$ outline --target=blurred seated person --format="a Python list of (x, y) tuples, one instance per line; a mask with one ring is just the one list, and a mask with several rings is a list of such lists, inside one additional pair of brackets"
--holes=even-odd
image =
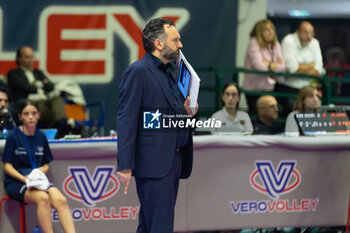
[[(282, 48), (285, 60), (287, 71), (294, 74), (302, 74), (320, 76), (324, 74), (322, 55), (319, 42), (314, 36), (315, 34), (313, 25), (307, 21), (302, 21), (295, 33), (288, 34), (282, 41)], [(285, 77), (285, 78), (278, 79), (278, 82), (275, 86), (275, 92), (295, 93), (296, 94), (302, 87), (311, 85), (311, 79)], [(278, 98), (279, 103), (283, 105), (283, 110), (282, 112), (283, 116), (287, 115), (292, 110), (293, 106), (294, 98)]]
[[(246, 52), (244, 68), (251, 70), (266, 71), (285, 72), (285, 63), (280, 44), (278, 41), (273, 23), (269, 19), (264, 19), (257, 22), (251, 32), (249, 44)], [(251, 91), (273, 91), (276, 82), (274, 77), (250, 73), (244, 73), (243, 89)], [(249, 109), (249, 113), (255, 113), (255, 106), (258, 96), (246, 94), (247, 101)]]
[(215, 120), (221, 120), (222, 124), (220, 129), (215, 129), (215, 131), (220, 132), (236, 132), (248, 134), (252, 134), (253, 130), (252, 124), (249, 116), (246, 112), (240, 111), (238, 109), (240, 98), (240, 89), (236, 83), (227, 83), (224, 87), (221, 96), (221, 101), (223, 108), (212, 115), (211, 118), (215, 118)]
[(290, 134), (291, 135), (298, 133), (300, 133), (298, 125), (294, 116), (297, 113), (313, 113), (318, 112), (320, 106), (320, 102), (318, 94), (317, 89), (311, 86), (305, 86), (299, 91), (294, 107), (293, 111), (289, 114), (286, 121), (285, 130), (286, 135)]
[[(342, 71), (335, 71), (327, 70), (327, 76), (332, 77), (343, 77), (350, 78), (350, 66), (346, 62), (344, 50), (339, 47), (331, 47), (326, 53), (326, 61), (325, 68), (328, 69), (338, 69)], [(338, 82), (331, 82), (330, 84), (331, 86), (332, 96), (339, 96), (350, 97), (350, 84)]]
[(7, 89), (2, 87), (0, 87), (0, 128), (1, 130), (6, 127), (9, 130), (15, 129), (16, 125), (14, 121), (10, 110), (9, 109), (9, 93)]
[(34, 68), (34, 53), (31, 47), (27, 46), (22, 46), (17, 50), (16, 61), (19, 67), (15, 69), (10, 70), (7, 75), (8, 84), (10, 89), (13, 100), (13, 104), (15, 108), (22, 102), (27, 99), (34, 102), (38, 105), (41, 115), (39, 122), (39, 128), (58, 128), (57, 138), (62, 137), (66, 134), (69, 129), (65, 113), (64, 104), (62, 97), (56, 95), (52, 96), (50, 94), (54, 89), (54, 85), (45, 75), (41, 70)]
[(264, 95), (258, 98), (256, 106), (257, 106), (258, 118), (257, 120), (253, 121), (254, 131), (253, 135), (254, 134), (264, 134), (269, 135), (276, 134), (280, 134), (284, 131), (284, 127), (281, 123), (275, 122), (278, 118), (278, 104), (276, 98), (270, 95)]

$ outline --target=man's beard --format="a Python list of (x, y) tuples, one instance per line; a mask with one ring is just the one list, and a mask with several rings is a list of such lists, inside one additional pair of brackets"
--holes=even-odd
[(160, 55), (169, 61), (171, 61), (177, 59), (179, 56), (179, 50), (175, 51), (174, 51), (165, 44), (165, 47), (160, 51)]

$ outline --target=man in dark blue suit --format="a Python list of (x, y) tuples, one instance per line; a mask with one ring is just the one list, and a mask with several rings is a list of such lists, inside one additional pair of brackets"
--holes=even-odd
[[(184, 99), (177, 88), (176, 82), (168, 70), (171, 61), (176, 59), (179, 55), (179, 51), (182, 47), (179, 34), (172, 21), (159, 18), (151, 20), (145, 27), (143, 31), (143, 46), (147, 53), (142, 59), (132, 64), (123, 74), (119, 88), (119, 104), (117, 112), (118, 156), (118, 179), (125, 184), (124, 192), (127, 193), (132, 174), (135, 177), (137, 192), (141, 206), (139, 214), (139, 222), (137, 233), (173, 233), (174, 221), (174, 211), (180, 178), (188, 178), (192, 170), (193, 148), (191, 129), (178, 127), (168, 128), (161, 126), (161, 118), (182, 115), (187, 115), (191, 118), (197, 111), (198, 107), (192, 112), (189, 106), (189, 98)], [(176, 121), (181, 119), (171, 119)]]

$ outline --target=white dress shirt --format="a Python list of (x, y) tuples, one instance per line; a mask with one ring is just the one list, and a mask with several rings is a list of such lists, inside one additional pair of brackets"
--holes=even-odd
[[(282, 44), (282, 48), (285, 60), (287, 71), (290, 73), (295, 73), (298, 69), (300, 63), (308, 63), (315, 62), (315, 68), (319, 74), (323, 75), (324, 73), (322, 57), (320, 46), (318, 40), (314, 38), (310, 41), (306, 47), (302, 47), (300, 41), (296, 32), (295, 33), (289, 34), (283, 39)], [(278, 81), (283, 84), (293, 88), (300, 89), (305, 86), (310, 85), (310, 79), (291, 78), (286, 78), (282, 79)]]
[(37, 93), (32, 93), (28, 95), (28, 99), (35, 102), (43, 100), (47, 100), (47, 97), (44, 90), (43, 89), (43, 83), (40, 81), (35, 79), (35, 77), (33, 71), (30, 70), (25, 67), (21, 66), (21, 70), (22, 68), (24, 72), (27, 79), (30, 84), (35, 86), (37, 89)]

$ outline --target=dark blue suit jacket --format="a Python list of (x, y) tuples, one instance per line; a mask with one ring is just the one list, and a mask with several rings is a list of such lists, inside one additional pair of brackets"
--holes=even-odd
[[(146, 54), (142, 59), (134, 63), (126, 70), (122, 76), (119, 88), (119, 104), (117, 112), (118, 155), (118, 170), (133, 169), (133, 175), (137, 177), (161, 178), (167, 175), (173, 163), (176, 147), (177, 130), (157, 129), (151, 130), (147, 129), (143, 129), (143, 111), (156, 111), (158, 108), (162, 114), (167, 114), (172, 115), (176, 113), (175, 99), (171, 92), (168, 81), (157, 67), (150, 54)], [(193, 151), (192, 134), (190, 133), (189, 139), (187, 145), (180, 148), (180, 153), (182, 157), (182, 169), (181, 178), (188, 178), (192, 169)]]
[[(12, 98), (13, 103), (15, 103), (22, 100), (27, 98), (29, 94), (36, 93), (37, 93), (37, 87), (29, 83), (24, 71), (20, 68), (16, 68), (18, 69), (13, 69), (8, 72), (7, 77), (9, 87), (10, 87)], [(42, 71), (34, 68), (33, 73), (36, 80), (43, 81), (44, 79), (48, 79)], [(54, 88), (54, 84), (50, 82), (46, 82), (42, 84), (45, 91), (47, 93), (53, 90)]]

